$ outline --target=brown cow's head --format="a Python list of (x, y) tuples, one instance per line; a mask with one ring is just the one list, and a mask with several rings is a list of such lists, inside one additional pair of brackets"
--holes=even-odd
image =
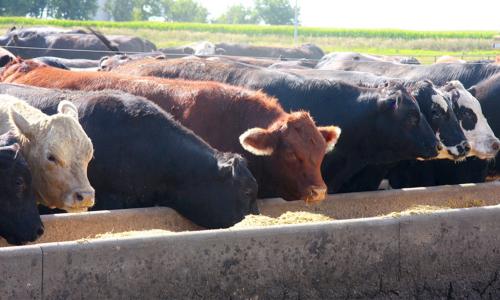
[(325, 153), (332, 150), (340, 134), (340, 129), (334, 126), (322, 127), (316, 127), (314, 122), (307, 112), (296, 112), (283, 117), (267, 128), (255, 128), (249, 129), (240, 136), (240, 142), (245, 150), (255, 155), (264, 156), (264, 168), (269, 174), (273, 172), (273, 181), (261, 183), (259, 187), (265, 190), (273, 189), (278, 191), (279, 195), (288, 200), (302, 199), (308, 202), (320, 201), (324, 199), (327, 191), (326, 186), (322, 178), (320, 168)]
[(87, 166), (93, 155), (93, 145), (78, 121), (78, 113), (76, 107), (71, 103), (67, 101), (60, 102), (57, 114), (49, 116), (21, 101), (3, 94), (2, 101), (12, 101), (10, 108), (10, 115), (11, 123), (22, 142), (22, 150), (28, 162), (32, 173), (34, 189), (38, 199), (41, 203), (49, 207), (63, 209), (70, 212), (79, 211), (85, 211), (94, 205), (94, 191), (87, 177)]

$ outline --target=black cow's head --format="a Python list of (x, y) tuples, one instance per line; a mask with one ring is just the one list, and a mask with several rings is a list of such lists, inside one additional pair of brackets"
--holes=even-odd
[(470, 146), (466, 139), (454, 112), (451, 100), (446, 94), (436, 88), (431, 81), (419, 81), (413, 84), (410, 88), (412, 94), (416, 99), (423, 114), (438, 138), (444, 147), (440, 152), (438, 158), (445, 159), (464, 159), (470, 150)]
[(19, 245), (36, 240), (43, 232), (43, 226), (36, 205), (34, 194), (31, 183), (31, 176), (27, 164), (19, 150), (19, 144), (15, 143), (11, 144), (13, 137), (4, 135), (0, 140), (2, 145), (9, 144), (8, 146), (0, 146), (0, 235), (4, 238), (11, 244)]
[(407, 159), (429, 159), (437, 156), (441, 146), (430, 126), (421, 112), (418, 104), (415, 99), (400, 83), (394, 82), (390, 82), (378, 93), (376, 124), (376, 135), (372, 140), (375, 146), (384, 151), (377, 151), (376, 155), (378, 162), (392, 162)]
[[(218, 176), (212, 178), (207, 183), (207, 176), (192, 176), (188, 187), (177, 190), (180, 199), (197, 199), (197, 205), (199, 209), (192, 209), (192, 202), (186, 201), (180, 201), (176, 208), (184, 215), (192, 220), (197, 220), (197, 224), (209, 228), (223, 228), (231, 226), (240, 221), (248, 214), (257, 214), (258, 210), (256, 201), (258, 189), (256, 180), (248, 169), (246, 160), (238, 154), (226, 153), (216, 153), (217, 161), (215, 166)], [(205, 171), (200, 168), (200, 172)]]

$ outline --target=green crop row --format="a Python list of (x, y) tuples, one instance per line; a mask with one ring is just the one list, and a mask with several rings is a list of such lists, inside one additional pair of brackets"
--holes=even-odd
[[(89, 21), (59, 20), (52, 20), (16, 17), (0, 17), (0, 25), (17, 25), (21, 26), (36, 25), (47, 25), (67, 27), (86, 26), (101, 28), (145, 29), (169, 31), (181, 30), (186, 31), (241, 34), (252, 35), (293, 35), (293, 26), (242, 25), (214, 24), (186, 23), (154, 22), (141, 21), (127, 22)], [(389, 29), (345, 29), (329, 28), (299, 27), (299, 34), (302, 36), (319, 37), (338, 37), (361, 38), (379, 38), (402, 39), (410, 40), (413, 39), (445, 39), (449, 38), (462, 39), (490, 39), (498, 33), (494, 31), (424, 31)]]

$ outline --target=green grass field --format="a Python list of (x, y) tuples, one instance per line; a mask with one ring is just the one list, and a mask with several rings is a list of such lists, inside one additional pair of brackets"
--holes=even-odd
[[(327, 52), (338, 51), (353, 51), (374, 54), (415, 56), (426, 62), (431, 62), (437, 57), (444, 55), (453, 55), (469, 59), (490, 58), (500, 54), (499, 50), (492, 49), (493, 37), (499, 32), (491, 31), (419, 31), (388, 29), (345, 29), (300, 27), (298, 44), (305, 43), (315, 43)], [(12, 17), (0, 18), (0, 27), (5, 29), (14, 25), (19, 26), (47, 25), (76, 28), (90, 26), (98, 29), (107, 34), (115, 34), (136, 35), (149, 39), (159, 47), (178, 46), (198, 41), (207, 40), (214, 42), (238, 42), (259, 45), (282, 46), (293, 46), (293, 26), (229, 25), (215, 24), (179, 23), (157, 22), (114, 22), (92, 21), (46, 20)]]

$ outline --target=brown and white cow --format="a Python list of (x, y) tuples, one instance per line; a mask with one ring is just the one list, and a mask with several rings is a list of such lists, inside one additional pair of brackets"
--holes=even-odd
[(87, 177), (87, 167), (93, 155), (93, 145), (78, 121), (78, 114), (74, 105), (67, 101), (61, 102), (58, 108), (58, 115), (48, 116), (19, 99), (8, 95), (0, 95), (0, 133), (4, 133), (14, 128), (15, 135), (21, 144), (22, 152), (26, 159), (32, 173), (33, 185), (37, 201), (49, 207), (63, 209), (70, 212), (85, 211), (94, 204), (94, 191)]
[(169, 112), (179, 121), (214, 147), (220, 150), (240, 153), (248, 159), (250, 169), (258, 181), (259, 187), (259, 196), (264, 197), (279, 196), (289, 200), (303, 199), (310, 202), (324, 200), (326, 193), (326, 186), (322, 178), (320, 167), (325, 153), (332, 149), (340, 134), (340, 128), (333, 126), (317, 127), (307, 112), (286, 113), (276, 100), (261, 92), (252, 91), (219, 83), (175, 80), (147, 77), (137, 77), (120, 74), (97, 72), (74, 72), (50, 67), (34, 61), (18, 60), (3, 71), (2, 82), (20, 83), (44, 87), (83, 90), (117, 89), (148, 98)]

